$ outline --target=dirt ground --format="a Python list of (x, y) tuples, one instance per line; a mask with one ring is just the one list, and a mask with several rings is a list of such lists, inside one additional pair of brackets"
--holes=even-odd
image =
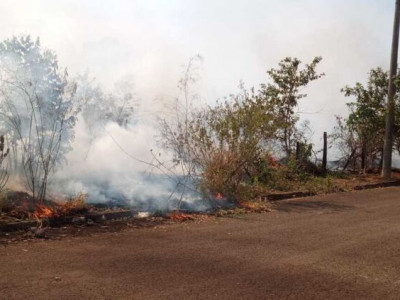
[(81, 233), (75, 228), (75, 234), (68, 232), (61, 236), (54, 236), (48, 240), (36, 240), (20, 239), (8, 244), (6, 236), (0, 246), (0, 299), (268, 299), (398, 299), (400, 292), (400, 187), (328, 195), (276, 203), (273, 212), (262, 214), (250, 214), (219, 218), (212, 218), (199, 222), (186, 222), (178, 224), (157, 224), (139, 227), (124, 225), (90, 229)]

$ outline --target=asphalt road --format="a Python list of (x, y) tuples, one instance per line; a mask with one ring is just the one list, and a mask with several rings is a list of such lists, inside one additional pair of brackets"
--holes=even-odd
[(88, 237), (66, 238), (59, 241), (28, 242), (0, 248), (0, 299), (7, 299), (400, 299), (400, 188), (385, 188), (279, 202), (272, 213), (243, 215), (229, 218), (213, 218), (201, 223), (185, 223), (138, 230), (130, 229), (115, 233), (94, 234)]

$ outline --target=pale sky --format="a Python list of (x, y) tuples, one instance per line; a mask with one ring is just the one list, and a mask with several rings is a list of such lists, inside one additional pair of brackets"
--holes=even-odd
[(380, 66), (388, 70), (393, 18), (394, 0), (167, 0), (19, 0), (0, 0), (0, 38), (5, 39), (15, 35), (28, 34), (41, 37), (42, 45), (55, 51), (62, 66), (67, 67), (71, 75), (87, 70), (104, 85), (110, 87), (115, 81), (128, 74), (134, 75), (136, 94), (146, 103), (157, 97), (174, 97), (182, 66), (192, 56), (198, 53), (203, 56), (201, 95), (209, 103), (237, 91), (238, 82), (242, 79), (247, 86), (257, 86), (267, 80), (266, 70), (276, 66), (281, 59), (287, 56), (294, 56), (308, 63), (315, 55), (324, 57), (319, 69), (327, 75), (318, 82), (311, 84), (307, 91), (310, 96), (301, 102), (302, 118), (310, 120), (315, 132), (314, 142), (318, 144), (323, 131), (332, 129), (335, 114), (345, 114), (345, 99), (339, 89), (347, 84), (365, 80), (369, 69)]

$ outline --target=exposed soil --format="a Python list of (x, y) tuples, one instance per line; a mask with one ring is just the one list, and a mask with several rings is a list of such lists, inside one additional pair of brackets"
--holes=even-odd
[(136, 229), (149, 228), (176, 223), (165, 218), (157, 217), (153, 217), (149, 218), (124, 220), (116, 220), (100, 223), (94, 223), (90, 225), (86, 224), (78, 226), (76, 225), (70, 225), (58, 227), (44, 227), (45, 235), (40, 238), (35, 237), (33, 230), (37, 228), (32, 228), (32, 230), (25, 231), (5, 232), (0, 232), (0, 245), (6, 245), (15, 244), (23, 242), (42, 242), (42, 240), (59, 240), (67, 238), (82, 237), (89, 237), (97, 234), (108, 233), (114, 233), (129, 229)]
[(206, 222), (188, 222), (152, 226), (139, 230), (132, 228), (118, 229), (117, 225), (108, 231), (95, 227), (75, 236), (70, 235), (60, 240), (53, 239), (0, 245), (0, 298), (7, 299), (397, 299), (400, 292), (400, 187), (334, 194), (301, 199), (276, 202), (272, 213), (235, 215), (223, 218), (211, 218)]
[(254, 206), (243, 208), (239, 208), (227, 210), (220, 209), (214, 213), (206, 213), (202, 214), (198, 213), (182, 213), (177, 211), (169, 213), (163, 216), (153, 216), (142, 218), (127, 218), (98, 222), (85, 222), (81, 224), (68, 224), (64, 226), (48, 226), (44, 225), (41, 229), (43, 230), (43, 234), (39, 237), (34, 234), (39, 227), (39, 223), (33, 223), (31, 230), (23, 230), (7, 232), (0, 231), (0, 244), (5, 245), (14, 244), (22, 242), (36, 242), (39, 240), (60, 240), (65, 238), (80, 237), (87, 237), (103, 233), (115, 233), (127, 230), (134, 229), (155, 228), (161, 226), (171, 225), (184, 222), (199, 223), (218, 217), (238, 216), (250, 213), (265, 213), (271, 211), (271, 204), (263, 204), (260, 206)]

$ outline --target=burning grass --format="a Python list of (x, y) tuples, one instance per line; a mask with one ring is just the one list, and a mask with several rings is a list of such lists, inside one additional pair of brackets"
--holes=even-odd
[[(113, 220), (130, 220), (141, 219), (145, 222), (154, 219), (153, 223), (195, 222), (200, 222), (214, 216), (220, 217), (240, 215), (250, 213), (265, 213), (271, 211), (271, 205), (268, 201), (274, 198), (269, 196), (283, 196), (275, 199), (285, 199), (286, 193), (271, 190), (261, 186), (255, 186), (252, 193), (247, 194), (239, 199), (232, 200), (219, 191), (213, 192), (213, 199), (209, 210), (200, 213), (184, 208), (178, 210), (157, 212), (140, 208), (116, 207), (108, 205), (97, 206), (86, 204), (86, 195), (82, 194), (63, 202), (49, 201), (38, 202), (26, 193), (22, 192), (9, 191), (1, 195), (0, 202), (0, 231), (26, 230), (33, 226), (38, 226), (34, 232), (36, 237), (41, 232), (42, 227), (71, 225), (80, 227), (84, 226), (90, 227), (95, 223), (102, 224), (106, 221)], [(331, 186), (335, 186), (335, 190), (350, 190), (367, 184), (383, 182), (377, 175), (367, 174), (362, 176), (354, 174), (336, 178), (327, 178), (330, 187), (327, 191), (317, 184), (313, 184), (314, 190), (313, 194), (331, 192)], [(400, 175), (396, 173), (396, 179), (399, 179)], [(298, 197), (293, 194), (288, 197)], [(27, 226), (20, 229), (20, 225)]]
[(48, 218), (55, 218), (64, 216), (68, 216), (81, 214), (89, 211), (89, 207), (85, 201), (87, 197), (85, 194), (79, 194), (77, 197), (69, 199), (67, 202), (59, 204), (60, 203), (54, 203), (52, 206), (40, 204), (37, 204), (33, 213), (28, 216), (39, 219)]
[(185, 213), (180, 211), (173, 211), (171, 212), (166, 214), (166, 217), (171, 220), (173, 221), (177, 221), (181, 222), (186, 221), (193, 220), (195, 219), (194, 215)]
[(33, 220), (55, 218), (66, 216), (72, 216), (88, 212), (91, 207), (85, 203), (86, 195), (80, 193), (77, 197), (69, 199), (64, 202), (59, 202), (48, 200), (42, 202), (38, 202), (28, 194), (24, 192), (20, 192), (8, 191), (2, 195), (1, 201), (0, 212), (4, 219), (5, 217), (12, 218), (19, 220)]

